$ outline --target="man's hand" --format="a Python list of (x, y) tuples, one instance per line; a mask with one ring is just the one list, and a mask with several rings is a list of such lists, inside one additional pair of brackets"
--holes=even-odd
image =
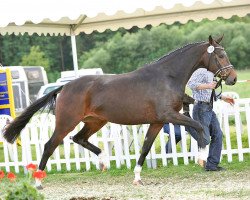
[(234, 99), (231, 97), (226, 96), (222, 96), (221, 99), (226, 102), (230, 104), (230, 105), (234, 105), (235, 103)]

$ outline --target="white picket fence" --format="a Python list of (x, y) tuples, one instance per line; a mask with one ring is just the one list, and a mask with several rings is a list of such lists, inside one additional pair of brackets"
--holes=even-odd
[[(32, 118), (32, 119), (21, 133), (20, 139), (21, 141), (21, 147), (14, 143), (13, 145), (6, 143), (0, 133), (0, 141), (3, 141), (0, 145), (0, 155), (4, 155), (4, 158), (0, 159), (0, 168), (9, 171), (14, 171), (19, 174), (21, 168), (30, 163), (39, 164), (42, 154), (44, 145), (50, 137), (54, 129), (55, 123), (55, 119), (53, 115), (41, 114)], [(134, 167), (135, 163), (139, 158), (141, 148), (149, 125), (140, 125), (128, 126), (109, 123), (105, 126), (97, 133), (90, 138), (91, 142), (104, 150), (108, 157), (108, 169), (113, 161), (118, 169), (124, 164), (128, 168)], [(250, 153), (250, 99), (237, 99), (234, 107), (230, 107), (229, 104), (219, 102), (214, 105), (214, 107), (224, 132), (224, 143), (222, 153), (222, 159), (227, 159), (228, 163), (233, 161), (233, 154), (238, 154), (238, 161), (243, 161), (244, 155)], [(167, 166), (170, 159), (174, 165), (178, 165), (179, 158), (183, 159), (184, 164), (189, 164), (190, 160), (197, 161), (198, 150), (196, 141), (185, 132), (184, 127), (181, 127), (182, 140), (179, 144), (175, 144), (174, 128), (172, 124), (170, 126), (170, 133), (172, 148), (172, 153), (166, 155), (165, 148), (166, 142), (169, 136), (161, 130), (146, 159), (146, 166), (155, 169), (160, 162), (163, 166)], [(62, 144), (57, 148), (47, 163), (47, 171), (54, 169), (61, 171), (65, 166), (68, 171), (72, 169), (81, 170), (90, 170), (94, 168), (99, 168), (97, 156), (72, 141), (69, 137), (74, 135), (82, 128), (83, 124), (79, 124), (64, 140)], [(1, 115), (0, 114), (0, 124), (2, 129), (7, 116)], [(236, 134), (236, 143), (230, 139)], [(241, 124), (244, 120), (247, 126)], [(233, 123), (230, 127), (228, 123)]]

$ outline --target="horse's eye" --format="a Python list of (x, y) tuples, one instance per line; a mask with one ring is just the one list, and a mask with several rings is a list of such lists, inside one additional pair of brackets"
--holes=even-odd
[(224, 55), (222, 54), (218, 56), (220, 57), (218, 58), (224, 58)]

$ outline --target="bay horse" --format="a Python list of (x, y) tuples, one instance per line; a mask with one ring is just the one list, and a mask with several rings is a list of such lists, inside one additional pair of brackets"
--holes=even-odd
[[(84, 126), (77, 134), (72, 137), (73, 141), (94, 153), (100, 158), (100, 163), (104, 168), (106, 163), (102, 160), (104, 153), (99, 148), (88, 141), (89, 137), (98, 131), (108, 122), (127, 125), (150, 124), (143, 144), (142, 151), (134, 171), (135, 175), (134, 184), (142, 184), (140, 173), (145, 159), (156, 137), (165, 123), (170, 123), (193, 127), (199, 133), (198, 144), (200, 147), (204, 147), (203, 136), (203, 129), (200, 123), (179, 113), (182, 107), (185, 89), (185, 85), (194, 71), (203, 66), (223, 79), (227, 85), (232, 85), (236, 83), (237, 77), (236, 72), (230, 62), (224, 49), (220, 44), (223, 36), (216, 40), (209, 36), (208, 42), (200, 42), (189, 44), (168, 54), (161, 58), (134, 71), (127, 73), (115, 75), (90, 75), (82, 77), (72, 81), (67, 84), (56, 89), (33, 103), (18, 117), (10, 124), (4, 133), (4, 137), (8, 142), (13, 143), (19, 135), (21, 131), (38, 110), (54, 103), (56, 103), (55, 111), (56, 121), (55, 129), (52, 136), (45, 145), (43, 154), (39, 166), (39, 170), (44, 170), (48, 160), (56, 148), (62, 141), (65, 136), (77, 126), (80, 122), (84, 122)], [(58, 92), (60, 95), (56, 98)]]

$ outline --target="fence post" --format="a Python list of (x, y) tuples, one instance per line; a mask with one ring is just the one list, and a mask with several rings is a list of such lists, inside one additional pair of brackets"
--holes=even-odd
[(162, 164), (163, 166), (167, 166), (166, 148), (165, 149), (166, 144), (165, 139), (165, 132), (164, 134), (163, 129), (161, 129), (160, 134), (160, 138), (161, 150), (161, 154)]
[(116, 165), (117, 168), (121, 168), (121, 164), (120, 160), (122, 155), (121, 152), (120, 147), (121, 149), (120, 138), (118, 134), (120, 134), (119, 132), (120, 128), (119, 125), (113, 123), (112, 122), (110, 126), (112, 138), (114, 143), (114, 149)]
[(236, 101), (234, 106), (236, 107), (234, 107), (236, 112), (235, 114), (235, 118), (236, 132), (237, 139), (238, 151), (238, 155), (239, 161), (243, 161), (243, 155), (242, 146), (241, 131), (241, 121), (240, 114), (239, 103), (237, 102)]
[(228, 112), (229, 111), (225, 110), (223, 116), (224, 124), (223, 122), (224, 126), (224, 132), (226, 139), (226, 151), (228, 162), (232, 162), (232, 153), (231, 142), (230, 135), (229, 120)]
[(250, 102), (245, 102), (245, 107), (246, 115), (247, 129), (248, 136), (248, 140), (249, 154), (250, 152), (250, 105), (249, 107), (250, 103)]
[[(110, 166), (110, 156), (112, 156), (112, 147), (109, 145), (110, 141), (108, 141), (108, 137), (110, 134), (110, 130), (108, 130), (107, 125), (105, 126), (101, 129), (102, 134), (102, 138), (104, 150), (105, 154), (106, 152), (107, 158), (107, 167), (109, 170)], [(111, 152), (110, 150), (111, 147)]]
[(124, 142), (124, 152), (126, 161), (126, 165), (128, 169), (131, 169), (130, 152), (129, 154), (130, 151), (128, 150), (130, 150), (129, 145), (129, 134), (127, 128), (127, 126), (126, 125), (122, 125), (122, 131)]
[[(183, 157), (185, 166), (186, 165), (189, 163), (188, 158), (187, 143), (187, 138), (185, 128), (184, 126), (180, 126), (181, 130), (181, 142)], [(191, 143), (190, 145), (190, 150), (191, 148)]]
[(174, 165), (178, 165), (177, 153), (176, 144), (175, 133), (174, 129), (174, 125), (171, 123), (169, 123), (170, 131), (169, 136), (170, 134), (171, 141), (172, 153), (173, 163)]
[(135, 125), (133, 125), (132, 128), (133, 135), (134, 141), (135, 157), (136, 161), (136, 164), (139, 159), (140, 154), (139, 151), (140, 150), (138, 138), (137, 126)]

